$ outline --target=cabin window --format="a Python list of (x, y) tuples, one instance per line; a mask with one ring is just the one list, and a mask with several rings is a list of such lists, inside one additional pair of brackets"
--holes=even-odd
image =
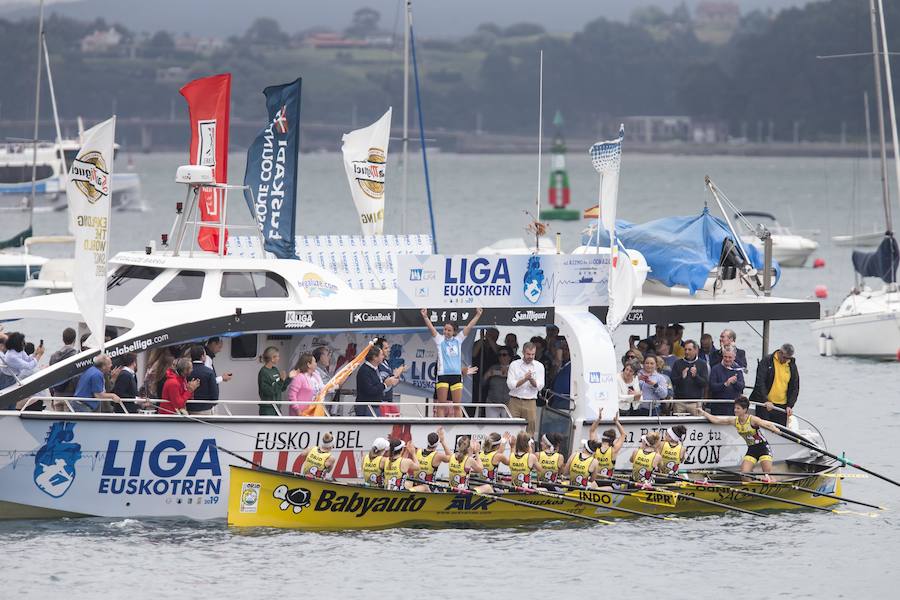
[(180, 272), (159, 292), (153, 297), (153, 302), (164, 302), (190, 300), (198, 299), (201, 297), (205, 273), (201, 271), (192, 271), (186, 270)]
[(125, 306), (152, 281), (160, 274), (161, 269), (142, 266), (125, 265), (118, 268), (115, 273), (111, 276), (107, 285), (107, 305)]
[[(32, 164), (16, 165), (0, 166), (0, 183), (30, 183), (32, 176)], [(53, 177), (53, 172), (52, 167), (48, 165), (37, 165), (35, 180), (39, 181)]]
[(253, 359), (257, 358), (258, 334), (246, 334), (231, 338), (231, 359)]
[(223, 272), (219, 296), (229, 298), (288, 298), (287, 286), (284, 279), (280, 275), (270, 272), (256, 271), (248, 272)]

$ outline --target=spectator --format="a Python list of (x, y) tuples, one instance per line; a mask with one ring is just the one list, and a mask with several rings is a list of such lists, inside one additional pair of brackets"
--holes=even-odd
[(529, 341), (535, 345), (535, 360), (539, 362), (544, 366), (545, 378), (545, 382), (547, 381), (552, 373), (552, 358), (548, 350), (545, 338), (538, 336), (533, 336)]
[[(58, 350), (52, 354), (49, 360), (49, 365), (54, 365), (55, 363), (63, 361), (75, 355), (78, 351), (74, 346), (77, 335), (75, 329), (69, 327), (63, 330), (62, 336), (63, 346)], [(51, 394), (55, 396), (71, 397), (74, 393), (77, 382), (77, 376), (71, 378), (60, 384), (50, 388)]]
[(709, 412), (714, 415), (729, 415), (733, 413), (733, 401), (743, 394), (744, 382), (744, 373), (740, 366), (735, 362), (736, 353), (734, 347), (726, 346), (721, 353), (721, 362), (712, 367), (709, 378), (710, 399), (715, 400), (729, 401), (710, 403)]
[(560, 357), (557, 361), (559, 366), (551, 384), (551, 393), (547, 402), (548, 407), (569, 411), (571, 407), (570, 397), (571, 393), (571, 359), (569, 349), (565, 338), (558, 338), (562, 341), (555, 353)]
[[(655, 348), (658, 342), (663, 339), (667, 339), (667, 330), (668, 328), (666, 324), (655, 324), (655, 334), (650, 336), (641, 342), (646, 345), (646, 349), (650, 349)], [(641, 351), (646, 354), (645, 350)]]
[[(319, 346), (313, 350), (313, 356), (316, 361), (317, 369), (320, 378), (324, 385), (328, 383), (332, 377), (330, 371), (331, 367), (332, 353), (331, 349), (325, 346)], [(340, 388), (330, 391), (325, 394), (322, 401), (326, 403), (326, 410), (333, 416), (346, 416), (340, 406), (328, 403), (340, 402)]]
[[(477, 369), (482, 373), (499, 363), (499, 347), (498, 343), (499, 337), (499, 332), (495, 327), (490, 327), (485, 329), (482, 337), (474, 342), (472, 350), (472, 365), (479, 368)], [(482, 392), (482, 378), (474, 377), (472, 383), (472, 402), (476, 404), (485, 402), (486, 392)]]
[(78, 401), (73, 401), (72, 405), (75, 412), (97, 412), (100, 407), (100, 400), (107, 400), (118, 403), (120, 399), (115, 393), (107, 392), (105, 388), (105, 379), (112, 369), (112, 361), (106, 354), (100, 354), (93, 359), (93, 365), (80, 376), (75, 392), (74, 397), (87, 399)]
[(521, 358), (518, 354), (519, 345), (518, 343), (517, 336), (513, 333), (508, 333), (504, 339), (504, 344), (510, 351), (512, 360), (517, 360)]
[(216, 383), (217, 385), (231, 380), (233, 375), (231, 372), (227, 372), (222, 375), (217, 375), (213, 360), (223, 347), (223, 343), (219, 337), (212, 337), (207, 340), (205, 347), (205, 355), (204, 364), (216, 374)]
[[(509, 367), (512, 361), (512, 350), (504, 345), (498, 348), (498, 363), (485, 370), (482, 377), (483, 387), (486, 391), (485, 398), (485, 404), (509, 405), (509, 390), (506, 383)], [(488, 418), (502, 418), (507, 416), (507, 411), (501, 406), (484, 408), (484, 416)]]
[[(138, 405), (132, 400), (137, 397), (138, 389), (136, 374), (137, 364), (137, 355), (133, 353), (126, 353), (120, 362), (121, 368), (112, 388), (112, 393), (119, 397), (123, 402), (113, 403), (113, 411), (119, 413), (138, 413)], [(129, 402), (125, 399), (133, 399)], [(73, 332), (73, 343), (74, 341), (74, 330)]]
[(666, 378), (658, 372), (656, 357), (651, 355), (645, 357), (642, 370), (638, 374), (641, 390), (641, 401), (636, 414), (639, 416), (658, 416), (660, 407), (659, 401), (665, 399), (668, 395), (668, 383)]
[(281, 414), (275, 403), (281, 402), (283, 393), (297, 374), (295, 369), (286, 374), (284, 370), (279, 370), (277, 366), (280, 360), (280, 353), (277, 347), (269, 346), (264, 351), (260, 359), (263, 364), (258, 373), (258, 394), (261, 401), (258, 412), (262, 416), (277, 416)]
[(735, 361), (746, 373), (748, 368), (745, 350), (737, 348), (736, 343), (736, 335), (734, 331), (729, 329), (724, 329), (720, 335), (720, 350), (713, 349), (711, 354), (710, 363), (710, 367), (722, 362), (722, 351), (727, 346), (733, 346), (735, 350)]
[(192, 364), (191, 379), (199, 382), (193, 394), (193, 401), (206, 401), (205, 403), (193, 402), (186, 405), (188, 414), (200, 414), (207, 415), (211, 414), (219, 399), (219, 391), (218, 378), (213, 368), (207, 365), (205, 348), (198, 343), (190, 347), (190, 359)]
[[(479, 307), (475, 311), (475, 315), (464, 328), (462, 332), (458, 332), (455, 323), (445, 323), (442, 328), (442, 334), (438, 334), (425, 308), (420, 311), (424, 322), (438, 351), (437, 358), (437, 376), (436, 391), (437, 395), (435, 411), (435, 416), (462, 416), (462, 411), (458, 408), (461, 403), (463, 390), (462, 349), (464, 342), (483, 314), (483, 309)], [(449, 398), (450, 406), (441, 406), (447, 404)]]
[(288, 389), (288, 399), (291, 403), (289, 408), (291, 416), (302, 416), (324, 385), (317, 371), (317, 362), (311, 353), (302, 353), (294, 369), (299, 373), (292, 380)]
[[(383, 383), (393, 376), (397, 379), (398, 384), (402, 375), (406, 368), (404, 365), (399, 365), (392, 370), (389, 360), (391, 346), (385, 338), (381, 337), (376, 340), (376, 345), (382, 349), (383, 356), (382, 360), (378, 365), (378, 372)], [(382, 406), (379, 407), (381, 416), (399, 416), (400, 412), (398, 408), (393, 403), (393, 388), (397, 383), (391, 384), (385, 383), (385, 388), (382, 398)]]
[(794, 356), (794, 347), (788, 343), (784, 343), (778, 350), (766, 357), (758, 366), (756, 384), (750, 397), (750, 401), (765, 402), (764, 406), (756, 405), (756, 416), (785, 426), (799, 395), (799, 375)]
[[(662, 357), (656, 355), (657, 371), (665, 380), (667, 392), (666, 399), (674, 399), (674, 389), (670, 375), (671, 371), (666, 371), (666, 364)], [(667, 414), (668, 410), (662, 411)], [(670, 407), (664, 407), (667, 409)]]
[(678, 358), (683, 358), (684, 356), (683, 340), (684, 328), (682, 325), (675, 323), (668, 328), (668, 334), (667, 339), (669, 340), (671, 348), (671, 353)]
[(636, 360), (624, 361), (623, 370), (618, 374), (617, 378), (619, 397), (619, 413), (623, 416), (635, 416), (639, 414), (639, 409), (641, 397), (641, 382), (637, 378), (637, 374), (640, 370), (640, 363)]
[(175, 358), (168, 347), (151, 349), (147, 362), (148, 366), (142, 386), (145, 397), (159, 399), (161, 396), (162, 388), (165, 382), (167, 373), (174, 364)]
[[(15, 384), (16, 382), (15, 378), (11, 375), (4, 373), (0, 368), (0, 389), (4, 389)], [(0, 355), (6, 352), (6, 348), (7, 334), (0, 332)], [(1, 407), (5, 409), (7, 407)]]
[(13, 332), (8, 335), (6, 342), (6, 350), (2, 357), (3, 372), (14, 377), (16, 380), (21, 381), (37, 371), (38, 364), (44, 353), (44, 348), (42, 343), (35, 351), (33, 356), (29, 355), (26, 349), (25, 335), (19, 332)]
[[(675, 400), (690, 399), (699, 399), (704, 397), (706, 389), (709, 383), (709, 370), (707, 364), (698, 357), (699, 348), (694, 340), (686, 340), (684, 344), (685, 357), (675, 362), (672, 373), (672, 381), (674, 388), (674, 396)], [(692, 413), (699, 406), (695, 403), (674, 403), (672, 412), (683, 412)]]
[(698, 354), (699, 359), (703, 361), (707, 364), (707, 367), (711, 367), (711, 356), (716, 350), (713, 343), (713, 339), (711, 335), (707, 333), (703, 333), (700, 339), (700, 346)]
[[(623, 355), (621, 360), (623, 367), (628, 363), (636, 361), (640, 364), (642, 364), (644, 358), (643, 353), (639, 350), (635, 348), (631, 348)], [(635, 372), (636, 372), (640, 369), (638, 368)]]
[(180, 358), (175, 361), (173, 368), (168, 370), (166, 381), (162, 389), (162, 401), (158, 408), (160, 414), (188, 414), (187, 403), (192, 397), (194, 391), (200, 386), (200, 379), (189, 379), (192, 372), (193, 364), (189, 358)]
[(536, 410), (536, 402), (538, 394), (543, 388), (545, 384), (545, 367), (536, 358), (537, 346), (532, 342), (528, 342), (523, 347), (523, 358), (512, 362), (508, 368), (507, 385), (509, 392), (509, 412), (513, 418), (523, 418), (527, 420), (526, 433), (529, 437), (533, 437), (537, 427)]
[(356, 405), (354, 411), (357, 416), (381, 416), (380, 406), (382, 402), (386, 387), (396, 385), (399, 381), (399, 377), (391, 376), (383, 380), (379, 374), (379, 366), (384, 359), (384, 351), (377, 345), (373, 345), (366, 354), (366, 362), (358, 368), (356, 383), (357, 390)]
[(663, 359), (663, 366), (659, 368), (661, 372), (669, 376), (676, 361), (677, 357), (671, 353), (671, 345), (668, 340), (662, 339), (656, 343), (656, 355)]

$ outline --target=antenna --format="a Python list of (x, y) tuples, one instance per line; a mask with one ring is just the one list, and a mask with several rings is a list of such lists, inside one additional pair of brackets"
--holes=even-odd
[[(540, 214), (541, 190), (542, 175), (541, 173), (542, 161), (542, 125), (543, 103), (543, 50), (541, 50), (539, 56), (539, 112), (538, 125), (538, 158), (537, 181), (535, 204), (535, 215), (539, 220)], [(535, 253), (539, 253), (539, 238), (541, 227), (535, 227)]]

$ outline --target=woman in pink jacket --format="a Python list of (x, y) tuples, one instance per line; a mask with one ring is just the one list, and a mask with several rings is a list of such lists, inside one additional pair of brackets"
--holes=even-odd
[(290, 402), (290, 415), (295, 416), (300, 416), (313, 400), (318, 392), (323, 388), (324, 384), (318, 372), (315, 358), (309, 353), (304, 353), (300, 357), (295, 368), (300, 374), (292, 380), (288, 390), (288, 398)]

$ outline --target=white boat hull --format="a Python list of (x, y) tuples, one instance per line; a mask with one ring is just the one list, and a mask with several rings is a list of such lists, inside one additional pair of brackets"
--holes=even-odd
[(900, 351), (900, 292), (887, 292), (883, 290), (874, 292), (865, 292), (846, 298), (835, 315), (823, 318), (812, 323), (811, 328), (817, 338), (823, 335), (832, 337), (833, 354), (837, 356), (855, 356), (877, 358), (895, 359)]
[[(818, 243), (802, 236), (772, 234), (772, 247), (773, 259), (783, 267), (804, 267), (811, 254), (818, 248)], [(742, 236), (742, 240), (753, 245), (762, 253), (763, 247), (758, 238), (751, 236)]]

